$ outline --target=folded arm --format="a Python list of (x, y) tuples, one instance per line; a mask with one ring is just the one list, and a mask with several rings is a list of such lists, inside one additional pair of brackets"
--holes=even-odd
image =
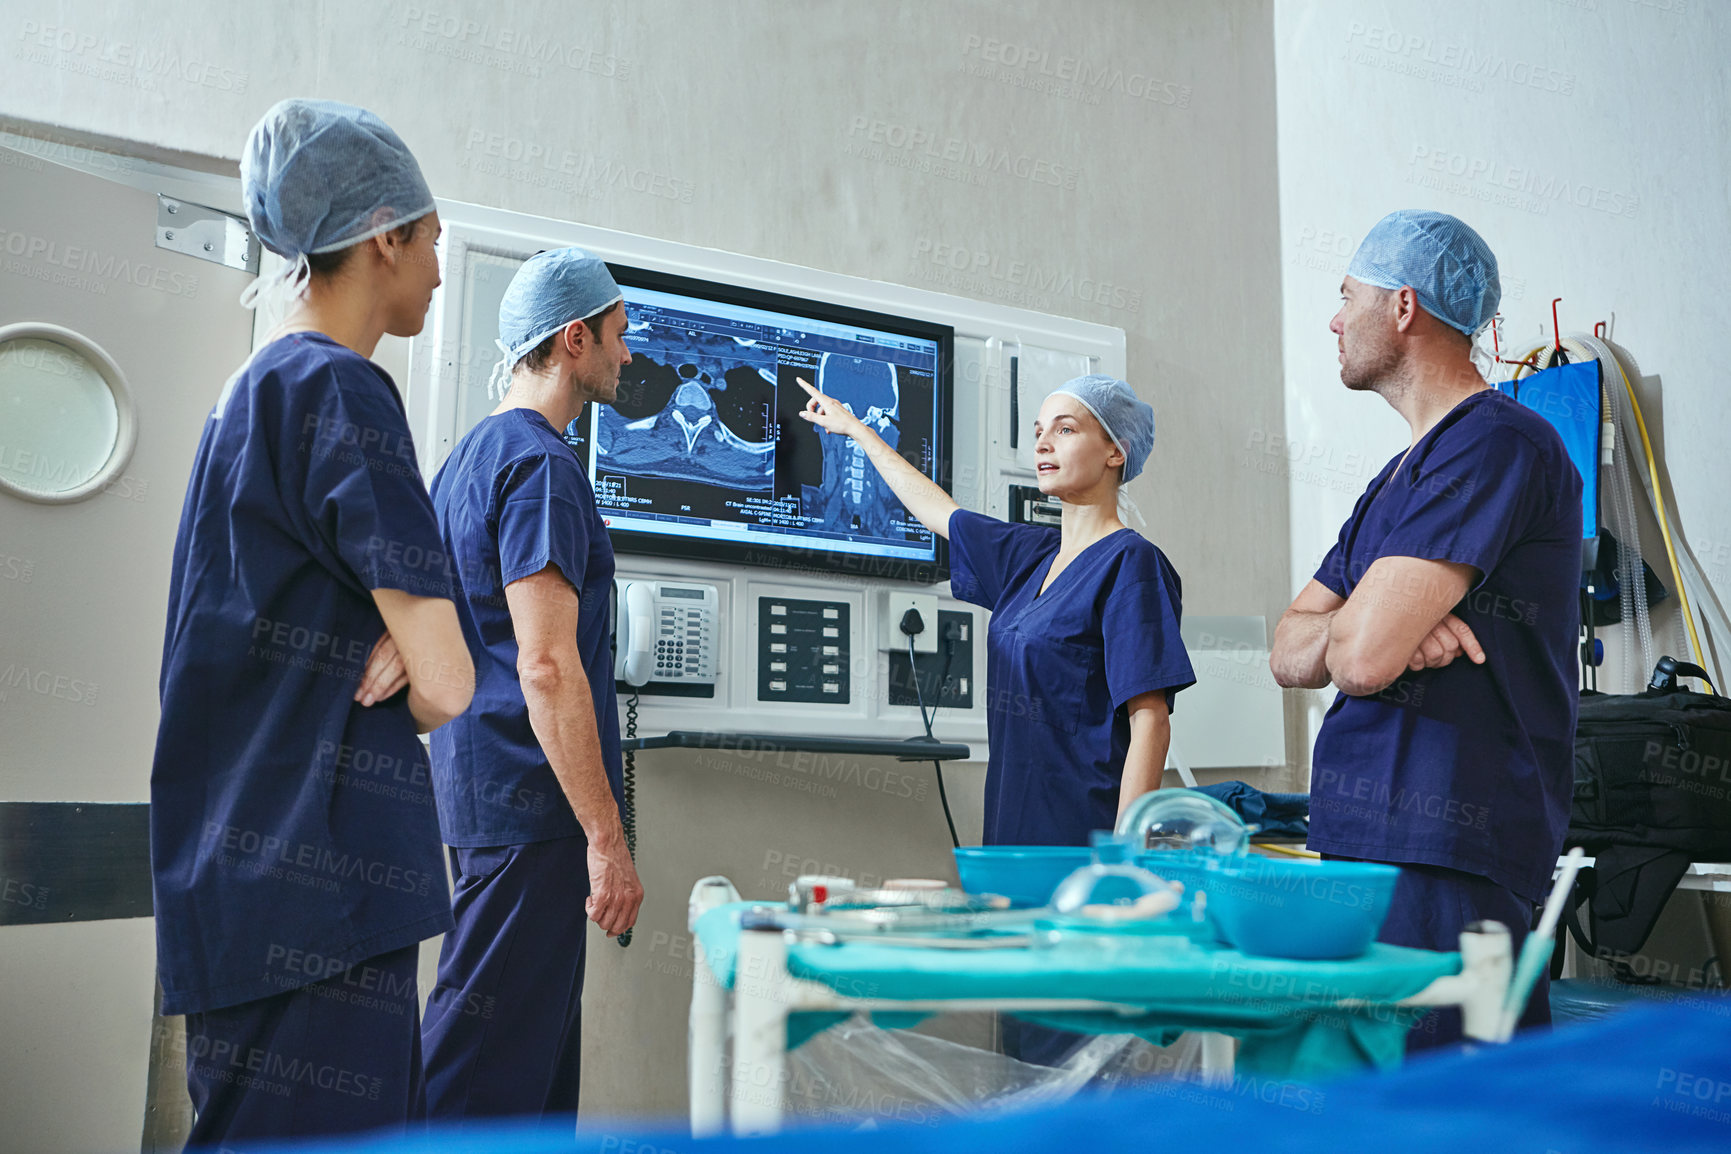
[(1329, 631), (1334, 616), (1347, 602), (1314, 578), (1306, 586), (1278, 622), (1270, 658), (1270, 667), (1277, 683), (1286, 688), (1322, 688), (1330, 683), (1330, 675), (1326, 661)]
[(408, 686), (408, 706), (420, 732), (432, 731), (466, 710), (472, 697), (475, 681), (473, 665), (453, 602), (443, 598), (416, 596), (397, 589), (379, 588), (371, 592), (387, 629), (376, 648), (355, 698), (369, 705)]
[(1474, 567), (1459, 563), (1390, 555), (1374, 561), (1344, 604), (1330, 616), (1324, 660), (1328, 676), (1348, 696), (1369, 696), (1383, 691), (1408, 669), (1442, 667), (1464, 653), (1477, 664), (1484, 661), (1483, 651), (1469, 628), (1452, 613), (1480, 575)]

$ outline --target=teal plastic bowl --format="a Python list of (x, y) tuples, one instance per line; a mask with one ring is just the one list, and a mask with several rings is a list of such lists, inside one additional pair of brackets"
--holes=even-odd
[(1033, 908), (1046, 906), (1059, 883), (1077, 869), (1092, 863), (1092, 851), (1086, 847), (1064, 846), (987, 846), (955, 848), (954, 853), (960, 882), (964, 891), (972, 895), (996, 894), (1009, 898), (1016, 908)]
[(1228, 865), (1207, 887), (1207, 913), (1228, 943), (1246, 955), (1302, 960), (1339, 960), (1360, 957), (1369, 948), (1385, 920), (1399, 875), (1398, 867), (1374, 863), (1289, 860), (1249, 856)]

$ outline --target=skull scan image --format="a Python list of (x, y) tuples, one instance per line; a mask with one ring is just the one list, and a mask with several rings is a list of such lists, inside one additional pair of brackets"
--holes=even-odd
[[(902, 506), (851, 438), (825, 437), (821, 439), (823, 465), (823, 485), (802, 487), (802, 514), (820, 519), (826, 528), (887, 538), (900, 536), (896, 522)], [(847, 407), (895, 449), (900, 443), (900, 391), (895, 366), (888, 362), (825, 352), (819, 365), (817, 387), (822, 393)]]

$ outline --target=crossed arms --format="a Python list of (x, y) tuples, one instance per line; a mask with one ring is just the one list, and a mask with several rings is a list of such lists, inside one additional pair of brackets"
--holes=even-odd
[(1278, 684), (1287, 688), (1322, 688), (1332, 683), (1349, 696), (1373, 696), (1394, 683), (1403, 672), (1443, 667), (1462, 655), (1482, 665), (1485, 655), (1471, 629), (1452, 612), (1476, 580), (1477, 570), (1465, 564), (1391, 555), (1375, 561), (1346, 600), (1313, 578), (1278, 622), (1269, 665)]

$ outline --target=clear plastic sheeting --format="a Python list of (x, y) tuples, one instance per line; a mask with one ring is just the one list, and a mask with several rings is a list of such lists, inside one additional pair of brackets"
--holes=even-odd
[(1097, 1094), (1158, 1080), (1201, 1082), (1201, 1037), (1188, 1034), (1162, 1048), (1131, 1034), (1092, 1037), (1059, 1067), (1028, 1064), (1002, 1054), (911, 1031), (879, 1028), (862, 1015), (821, 1033), (789, 1055), (784, 1103), (789, 1122), (867, 1127), (897, 1124), (933, 1124), (961, 1117), (991, 1117), (1062, 1101), (1084, 1090)]

